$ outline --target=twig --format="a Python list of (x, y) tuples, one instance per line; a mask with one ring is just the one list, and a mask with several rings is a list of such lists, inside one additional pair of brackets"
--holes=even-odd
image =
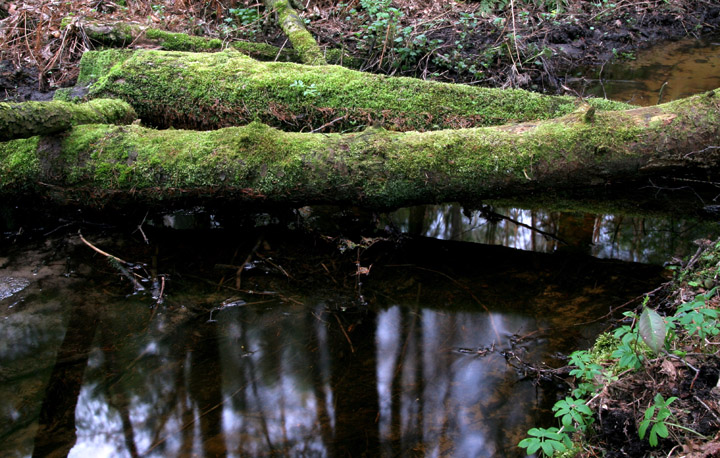
[(283, 43), (274, 59), (274, 61), (277, 61), (279, 57), (282, 52), (288, 41), (288, 39), (286, 39)]
[(245, 266), (249, 264), (253, 256), (259, 247), (262, 241), (262, 236), (259, 236), (254, 246), (249, 253), (245, 260), (238, 268), (236, 272), (236, 286), (239, 290), (241, 286), (241, 275), (243, 270)]
[(720, 419), (708, 405), (695, 395), (693, 395), (693, 398), (709, 411), (708, 412), (715, 418), (715, 420), (719, 423), (720, 423)]
[(136, 231), (140, 231), (141, 234), (146, 244), (149, 244), (149, 241), (144, 232), (142, 229), (142, 226), (146, 220), (147, 217), (149, 212), (146, 212), (146, 213), (143, 219), (139, 225), (137, 227)]
[(491, 210), (486, 206), (485, 206), (479, 210), (482, 214), (493, 217), (503, 219), (512, 223), (518, 226), (524, 227), (530, 230), (538, 233), (544, 236), (554, 240), (565, 245), (568, 245), (568, 243), (555, 235), (532, 226), (513, 219), (509, 217), (495, 212)]
[[(512, 21), (512, 26), (513, 42), (517, 56), (519, 66), (522, 67), (522, 63), (520, 55), (517, 41), (516, 26), (515, 21), (514, 0), (510, 0), (511, 11)], [(510, 54), (512, 57), (512, 52)]]
[(658, 105), (661, 103), (664, 91), (669, 82), (665, 81), (662, 85), (659, 91), (658, 99), (657, 103)]
[(355, 351), (352, 343), (350, 338), (344, 328), (337, 314), (334, 315), (339, 325), (341, 330), (348, 342), (350, 346), (351, 352), (354, 353)]
[(348, 114), (346, 114), (327, 123), (311, 131), (310, 133), (315, 133), (322, 130), (323, 129), (332, 125), (337, 122), (346, 118)]
[(86, 240), (81, 233), (80, 229), (78, 232), (79, 237), (85, 244), (98, 253), (115, 261), (128, 266), (131, 264), (119, 258), (101, 250)]
[(78, 230), (79, 237), (85, 244), (98, 253), (106, 257), (114, 262), (113, 267), (120, 271), (120, 273), (131, 281), (136, 292), (137, 291), (144, 291), (145, 289), (122, 264), (127, 266), (131, 266), (131, 264), (119, 258), (101, 250), (93, 245), (85, 239), (82, 235), (80, 230)]
[(331, 274), (329, 270), (325, 265), (324, 263), (320, 263), (323, 268), (327, 273), (331, 280), (337, 285), (339, 285), (339, 284)]
[(293, 279), (293, 277), (281, 266), (273, 262), (265, 256), (260, 253), (256, 253), (258, 257), (262, 258), (261, 259), (282, 272), (287, 278)]
[(165, 276), (163, 275), (160, 276), (161, 281), (161, 285), (160, 290), (156, 304), (161, 304), (163, 300), (164, 289), (165, 285)]

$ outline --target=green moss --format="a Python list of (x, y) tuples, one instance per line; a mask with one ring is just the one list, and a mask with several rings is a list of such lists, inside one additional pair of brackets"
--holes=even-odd
[[(579, 112), (549, 122), (505, 126), (423, 132), (395, 132), (377, 127), (354, 133), (321, 135), (283, 132), (257, 122), (245, 126), (202, 132), (179, 130), (152, 130), (133, 125), (128, 126), (84, 125), (75, 127), (63, 139), (61, 154), (44, 154), (41, 162), (48, 175), (38, 178), (65, 188), (144, 192), (151, 198), (168, 196), (163, 190), (225, 189), (286, 204), (316, 202), (337, 203), (352, 202), (375, 208), (395, 207), (420, 202), (465, 201), (523, 192), (587, 184), (598, 177), (616, 176), (614, 167), (634, 173), (638, 163), (657, 153), (633, 149), (647, 135), (665, 135), (664, 130), (643, 126), (646, 110), (636, 115), (625, 113), (598, 113), (592, 123), (584, 122)], [(2, 162), (11, 182), (20, 183), (15, 177), (26, 173), (19, 165), (23, 156)], [(678, 120), (677, 130), (690, 118), (690, 113)], [(696, 111), (702, 111), (703, 105), (695, 105)], [(7, 157), (14, 151), (5, 149)]]
[(64, 16), (60, 24), (60, 29), (65, 29), (75, 18), (75, 16), (71, 14)]
[(82, 56), (80, 63), (80, 70), (77, 82), (77, 86), (85, 86), (95, 82), (102, 76), (109, 72), (112, 67), (119, 64), (132, 57), (134, 51), (125, 49), (110, 49), (102, 51), (86, 51)]
[(222, 49), (223, 45), (222, 41), (218, 39), (212, 39), (203, 37), (193, 36), (181, 33), (173, 33), (157, 29), (150, 28), (145, 31), (146, 37), (153, 40), (161, 40), (161, 46), (167, 50), (184, 51), (206, 51)]
[[(333, 128), (340, 130), (357, 129), (363, 125), (378, 123), (391, 130), (423, 130), (494, 125), (534, 119), (548, 119), (575, 111), (575, 99), (568, 97), (548, 96), (521, 90), (491, 89), (369, 74), (337, 66), (307, 66), (289, 63), (262, 63), (236, 52), (227, 51), (211, 54), (183, 54), (159, 51), (138, 51), (107, 73), (107, 77), (92, 88), (92, 95), (121, 97), (133, 104), (143, 118), (160, 121), (160, 125), (174, 125), (180, 127), (218, 127), (243, 124), (255, 120), (286, 129), (313, 129), (333, 121)], [(626, 109), (629, 105), (605, 101), (590, 101), (599, 108)]]
[(71, 98), (72, 88), (60, 88), (55, 91), (55, 92), (53, 96), (53, 100), (55, 101), (59, 101), (70, 102)]
[(39, 141), (39, 137), (30, 137), (32, 138), (14, 140), (0, 143), (0, 184), (0, 193), (8, 192), (12, 190), (17, 191), (21, 191), (30, 187), (35, 183), (35, 179), (40, 173), (40, 164), (36, 153)]
[(0, 103), (0, 141), (28, 137), (40, 134), (49, 135), (69, 129), (73, 125), (91, 123), (130, 123), (136, 118), (136, 114), (130, 105), (120, 100), (96, 99), (83, 105), (60, 101), (11, 103)]
[(308, 32), (298, 14), (292, 7), (287, 0), (272, 0), (268, 3), (277, 13), (280, 25), (294, 48), (300, 57), (301, 61), (309, 65), (323, 65), (327, 63), (322, 51), (313, 36)]

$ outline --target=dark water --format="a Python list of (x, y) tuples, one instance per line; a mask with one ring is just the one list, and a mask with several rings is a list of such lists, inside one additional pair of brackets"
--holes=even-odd
[[(155, 225), (101, 228), (78, 221), (45, 237), (55, 226), (39, 230), (35, 241), (6, 235), (0, 263), (4, 287), (0, 304), (0, 445), (4, 456), (129, 456), (519, 456), (516, 444), (530, 427), (554, 422), (548, 408), (555, 402), (557, 381), (541, 381), (524, 370), (523, 362), (564, 365), (558, 354), (585, 346), (605, 327), (608, 311), (652, 289), (662, 281), (660, 266), (599, 258), (573, 251), (548, 253), (422, 237), (403, 237), (399, 240), (326, 237), (324, 231), (286, 229), (298, 225), (263, 214), (253, 219), (262, 228), (231, 228), (208, 214), (179, 213), (155, 219)], [(95, 247), (136, 265), (131, 271), (145, 289), (134, 293), (132, 283), (78, 237), (77, 228)], [(618, 245), (630, 246), (643, 239), (617, 230)], [(640, 244), (631, 250), (651, 258), (654, 247)], [(510, 225), (495, 230), (509, 240), (517, 231)], [(438, 217), (429, 212), (423, 226), (439, 228)], [(324, 215), (335, 224), (353, 212), (340, 212), (340, 216)], [(163, 223), (196, 229), (172, 230), (161, 227)]]

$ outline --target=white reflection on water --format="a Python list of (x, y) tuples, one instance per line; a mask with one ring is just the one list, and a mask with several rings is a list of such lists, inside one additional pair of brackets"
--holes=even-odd
[[(516, 430), (527, 421), (528, 406), (532, 405), (533, 391), (516, 386), (512, 399), (502, 399), (503, 386), (516, 377), (498, 352), (485, 350), (506, 348), (508, 335), (526, 326), (530, 320), (524, 317), (493, 313), (451, 313), (433, 310), (411, 311), (395, 306), (378, 315), (377, 341), (378, 359), (377, 383), (380, 402), (379, 428), (384, 454), (390, 456), (400, 451), (406, 453), (421, 446), (426, 456), (447, 456), (450, 451), (453, 456), (479, 457), (505, 454), (507, 441), (496, 442), (497, 437), (506, 433), (502, 429)], [(394, 403), (401, 403), (399, 409)]]
[[(401, 231), (440, 239), (473, 242), (541, 252), (552, 252), (569, 248), (600, 258), (610, 258), (633, 262), (660, 264), (669, 260), (668, 255), (682, 257), (695, 252), (693, 241), (699, 238), (716, 238), (719, 231), (716, 223), (692, 221), (670, 217), (637, 217), (605, 214), (599, 215), (565, 213), (515, 208), (494, 208), (495, 212), (509, 219), (489, 220), (476, 211), (469, 217), (464, 214), (459, 204), (443, 204), (401, 209), (392, 214), (391, 218)], [(556, 237), (546, 236), (543, 232)]]
[[(253, 312), (250, 308), (222, 311), (213, 332), (221, 368), (221, 397), (203, 404), (205, 397), (193, 389), (192, 368), (179, 369), (186, 376), (178, 378), (177, 369), (161, 367), (157, 358), (171, 355), (168, 341), (135, 342), (131, 347), (145, 354), (146, 362), (137, 365), (121, 392), (87, 381), (81, 392), (76, 411), (77, 441), (69, 456), (127, 457), (136, 456), (208, 456), (213, 449), (224, 456), (265, 456), (272, 453), (296, 456), (333, 456), (333, 438), (337, 431), (337, 408), (334, 391), (342, 387), (330, 381), (340, 356), (333, 347), (344, 341), (328, 342), (328, 320), (315, 319), (324, 315), (323, 307), (316, 307), (312, 321), (295, 313), (288, 315), (278, 311)], [(508, 430), (524, 429), (535, 394), (531, 385), (503, 388), (517, 379), (498, 351), (508, 345), (507, 336), (534, 323), (530, 318), (509, 314), (416, 310), (394, 305), (376, 317), (374, 379), (345, 381), (378, 392), (378, 406), (364, 406), (377, 411), (374, 421), (350, 425), (377, 441), (381, 455), (390, 456), (421, 450), (428, 456), (491, 456), (506, 453), (507, 442), (516, 440)], [(204, 423), (215, 410), (219, 409), (219, 427), (214, 437)], [(130, 425), (124, 425), (119, 410), (126, 401)], [(97, 367), (100, 358), (96, 353), (89, 364)], [(182, 356), (188, 366), (194, 363), (193, 358)], [(208, 374), (208, 384), (217, 379)], [(308, 337), (316, 344), (308, 347)]]

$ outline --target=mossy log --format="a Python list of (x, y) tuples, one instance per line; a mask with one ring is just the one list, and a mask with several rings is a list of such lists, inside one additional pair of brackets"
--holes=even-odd
[(370, 208), (393, 208), (412, 204), (451, 201), (476, 202), (482, 199), (598, 186), (655, 174), (717, 170), (720, 160), (717, 144), (720, 137), (720, 89), (706, 94), (652, 107), (612, 112), (576, 112), (557, 119), (492, 127), (421, 132), (394, 132), (376, 127), (350, 134), (317, 134), (284, 132), (259, 123), (213, 131), (155, 130), (137, 126), (81, 125), (60, 136), (31, 138), (0, 143), (0, 195), (41, 195), (57, 201), (100, 206), (112, 203), (144, 202), (165, 205), (191, 197), (195, 203), (214, 199), (247, 203), (297, 205), (322, 203), (359, 205)]
[[(93, 42), (110, 47), (123, 47), (131, 45), (136, 48), (153, 48), (171, 51), (196, 52), (216, 52), (227, 48), (231, 48), (260, 61), (273, 61), (302, 63), (300, 56), (292, 47), (284, 47), (280, 48), (266, 43), (260, 43), (241, 40), (227, 41), (215, 38), (171, 32), (146, 26), (138, 23), (124, 22), (96, 22), (80, 21), (74, 22), (70, 26), (80, 27)], [(361, 66), (362, 61), (338, 49), (330, 48), (324, 50), (324, 58), (329, 63), (357, 69)]]
[(44, 102), (0, 103), (0, 141), (31, 137), (37, 135), (50, 135), (70, 129), (73, 125), (102, 123), (109, 124), (127, 124), (132, 122), (138, 117), (130, 105), (120, 100), (96, 99), (86, 103), (78, 104), (60, 101)]
[(323, 52), (318, 45), (315, 39), (306, 28), (303, 20), (292, 6), (289, 0), (264, 0), (267, 9), (276, 12), (277, 16), (277, 21), (281, 28), (300, 57), (302, 62), (309, 65), (327, 65)]
[[(81, 62), (82, 80), (98, 79), (90, 89), (90, 97), (120, 97), (132, 105), (146, 123), (160, 127), (203, 129), (242, 125), (255, 120), (284, 130), (307, 131), (347, 131), (372, 126), (398, 131), (467, 128), (558, 117), (578, 110), (578, 100), (572, 97), (544, 95), (523, 90), (486, 88), (364, 73), (333, 65), (311, 66), (280, 62), (260, 62), (240, 53), (229, 50), (213, 54), (142, 50), (120, 55), (117, 51), (85, 52)], [(589, 99), (588, 103), (599, 110), (627, 110), (630, 105), (601, 99)]]

